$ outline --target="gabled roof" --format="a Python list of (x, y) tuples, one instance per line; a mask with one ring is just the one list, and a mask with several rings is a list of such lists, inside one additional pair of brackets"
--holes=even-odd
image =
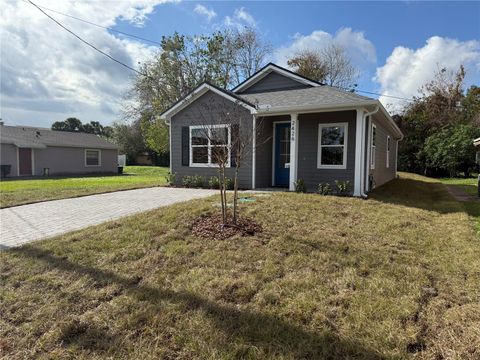
[(56, 131), (48, 129), (42, 128), (23, 126), (12, 126), (0, 125), (0, 143), (5, 144), (13, 144), (19, 147), (38, 148), (44, 148), (48, 146), (86, 148), (111, 149), (118, 149), (117, 146), (96, 135), (76, 132)]
[(273, 92), (267, 92), (248, 94), (239, 94), (239, 96), (249, 102), (258, 104), (258, 112), (262, 112), (262, 110), (274, 111), (283, 108), (292, 110), (297, 109), (306, 109), (310, 107), (313, 109), (320, 107), (350, 106), (369, 105), (376, 104), (376, 100), (350, 92), (337, 89), (330, 86), (321, 86), (319, 87), (314, 87), (298, 89), (280, 90)]
[(160, 118), (167, 119), (174, 115), (180, 111), (194, 101), (209, 91), (211, 91), (231, 101), (236, 102), (248, 109), (253, 113), (256, 112), (255, 105), (247, 100), (232, 92), (221, 88), (214, 85), (208, 82), (203, 82), (194, 89), (184, 97), (175, 103), (168, 109), (161, 114), (160, 113)]
[(243, 91), (250, 87), (262, 79), (270, 73), (275, 72), (282, 75), (292, 79), (302, 84), (303, 84), (315, 87), (323, 85), (318, 82), (298, 74), (287, 69), (279, 66), (273, 63), (269, 63), (254, 74), (232, 89), (232, 92), (239, 93), (237, 92)]

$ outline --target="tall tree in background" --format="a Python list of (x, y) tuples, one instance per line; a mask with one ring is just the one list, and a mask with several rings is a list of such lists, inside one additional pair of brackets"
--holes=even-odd
[(260, 36), (253, 29), (245, 29), (241, 31), (231, 31), (219, 32), (209, 35), (189, 37), (177, 33), (162, 38), (160, 51), (153, 59), (141, 65), (140, 70), (141, 74), (134, 79), (132, 87), (127, 96), (128, 100), (123, 108), (126, 119), (140, 122), (143, 136), (148, 147), (156, 152), (162, 152), (168, 150), (168, 129), (164, 123), (158, 119), (158, 115), (164, 111), (174, 103), (185, 96), (202, 81), (207, 81), (223, 88), (230, 88), (257, 70), (264, 63), (270, 49), (269, 45), (262, 42)]
[(320, 51), (312, 50), (303, 50), (297, 53), (286, 62), (293, 70), (299, 74), (328, 85), (348, 89), (352, 89), (356, 86), (355, 82), (358, 78), (359, 72), (352, 64), (344, 48), (336, 44), (331, 44)]
[(472, 143), (474, 137), (480, 136), (479, 118), (480, 100), (480, 92), (478, 86), (473, 86), (464, 94), (463, 85), (466, 73), (464, 67), (460, 66), (457, 71), (450, 71), (444, 68), (437, 70), (433, 80), (423, 85), (419, 90), (420, 96), (414, 98), (412, 102), (405, 106), (402, 115), (396, 117), (397, 123), (404, 133), (406, 138), (399, 144), (399, 169), (435, 176), (453, 176), (461, 172), (468, 176), (469, 170), (473, 165), (474, 151)]
[(81, 120), (72, 117), (65, 119), (67, 120), (54, 122), (51, 127), (52, 130), (60, 131), (77, 132), (87, 133), (96, 135), (105, 138), (111, 138), (112, 134), (112, 128), (109, 126), (105, 126), (101, 125), (99, 121), (92, 121), (89, 123), (82, 123)]
[(320, 82), (324, 82), (327, 75), (326, 66), (322, 60), (321, 54), (317, 51), (313, 50), (303, 50), (297, 53), (291, 58), (287, 62), (288, 66), (294, 69), (294, 71), (301, 75), (306, 77)]

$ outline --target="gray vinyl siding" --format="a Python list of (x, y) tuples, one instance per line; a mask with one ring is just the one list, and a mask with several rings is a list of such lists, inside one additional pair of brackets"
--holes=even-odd
[(240, 93), (244, 94), (269, 91), (282, 90), (293, 89), (306, 88), (311, 86), (306, 85), (287, 77), (282, 75), (275, 72), (271, 72), (256, 83), (246, 89)]
[[(85, 167), (85, 148), (55, 147), (48, 147), (42, 149), (34, 148), (32, 160), (33, 164), (33, 172), (32, 176), (42, 176), (44, 173), (43, 168), (49, 168), (49, 174), (53, 176), (58, 175), (75, 175), (99, 173), (110, 174), (117, 173), (117, 159), (118, 151), (113, 149), (99, 149), (101, 152), (101, 166), (95, 167)], [(11, 171), (9, 177), (14, 177), (18, 175), (17, 154), (17, 147), (12, 144), (1, 144), (1, 164), (8, 164), (12, 165)]]
[(101, 166), (85, 166), (85, 148), (49, 147), (42, 149), (33, 149), (34, 176), (41, 176), (44, 172), (44, 168), (49, 168), (49, 175), (65, 175), (88, 174), (94, 174), (99, 173), (110, 174), (117, 173), (118, 150), (110, 149), (102, 149), (88, 148), (94, 150), (100, 150)]
[[(372, 123), (376, 125), (376, 146), (375, 169), (371, 169), (370, 165), (368, 166), (369, 174), (373, 175), (373, 188), (378, 187), (395, 178), (396, 172), (396, 151), (397, 141), (392, 132), (388, 130), (383, 124), (373, 118)], [(386, 167), (387, 145), (387, 136), (390, 136), (390, 151), (389, 168)], [(369, 147), (369, 151), (371, 151), (371, 147)]]
[(17, 148), (15, 145), (11, 144), (1, 144), (0, 153), (1, 160), (1, 165), (11, 165), (11, 168), (10, 172), (9, 177), (16, 176), (17, 176)]
[[(336, 180), (343, 181), (349, 181), (351, 190), (353, 191), (355, 162), (356, 116), (356, 111), (343, 111), (337, 112), (303, 114), (299, 115), (298, 120), (299, 127), (298, 142), (298, 162), (297, 179), (301, 179), (304, 181), (308, 191), (316, 191), (319, 183), (330, 183), (332, 186)], [(340, 122), (348, 122), (347, 157), (347, 169), (318, 169), (317, 165), (319, 133), (319, 124), (337, 123)]]
[[(212, 167), (191, 167), (182, 165), (182, 127), (187, 126), (207, 124), (211, 125), (222, 124), (221, 115), (221, 111), (229, 111), (238, 112), (242, 118), (240, 130), (243, 134), (252, 134), (252, 127), (253, 119), (248, 109), (246, 109), (212, 92), (208, 92), (172, 117), (171, 122), (171, 164), (172, 172), (176, 174), (177, 185), (181, 185), (183, 176), (199, 175), (206, 177), (218, 176), (218, 168)], [(241, 165), (238, 177), (240, 188), (249, 189), (252, 185), (252, 151), (249, 151), (245, 160)], [(234, 173), (234, 168), (227, 168), (227, 176), (233, 179)]]

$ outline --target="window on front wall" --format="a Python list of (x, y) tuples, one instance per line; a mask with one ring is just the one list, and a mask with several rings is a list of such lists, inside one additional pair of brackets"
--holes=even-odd
[(376, 125), (374, 124), (372, 124), (372, 130), (371, 149), (371, 164), (370, 162), (371, 169), (375, 169), (376, 148), (376, 135), (377, 137), (376, 130)]
[(348, 124), (346, 123), (338, 123), (334, 124), (319, 124), (319, 136), (318, 151), (317, 168), (333, 168), (346, 169)]
[(100, 166), (100, 150), (86, 150), (85, 153), (85, 166)]
[(390, 142), (391, 144), (390, 136), (387, 136), (387, 145), (386, 162), (386, 167), (389, 168), (390, 152), (390, 145), (391, 147)]
[(231, 130), (228, 125), (213, 125), (209, 126), (190, 126), (190, 166), (205, 166), (205, 167), (218, 165), (219, 159), (227, 159), (227, 167), (230, 166), (230, 154)]

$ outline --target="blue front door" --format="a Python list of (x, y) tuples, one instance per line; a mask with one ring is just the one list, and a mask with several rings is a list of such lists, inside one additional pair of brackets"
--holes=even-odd
[(274, 168), (275, 172), (274, 181), (275, 186), (288, 187), (289, 183), (290, 159), (290, 123), (275, 123), (275, 151)]

